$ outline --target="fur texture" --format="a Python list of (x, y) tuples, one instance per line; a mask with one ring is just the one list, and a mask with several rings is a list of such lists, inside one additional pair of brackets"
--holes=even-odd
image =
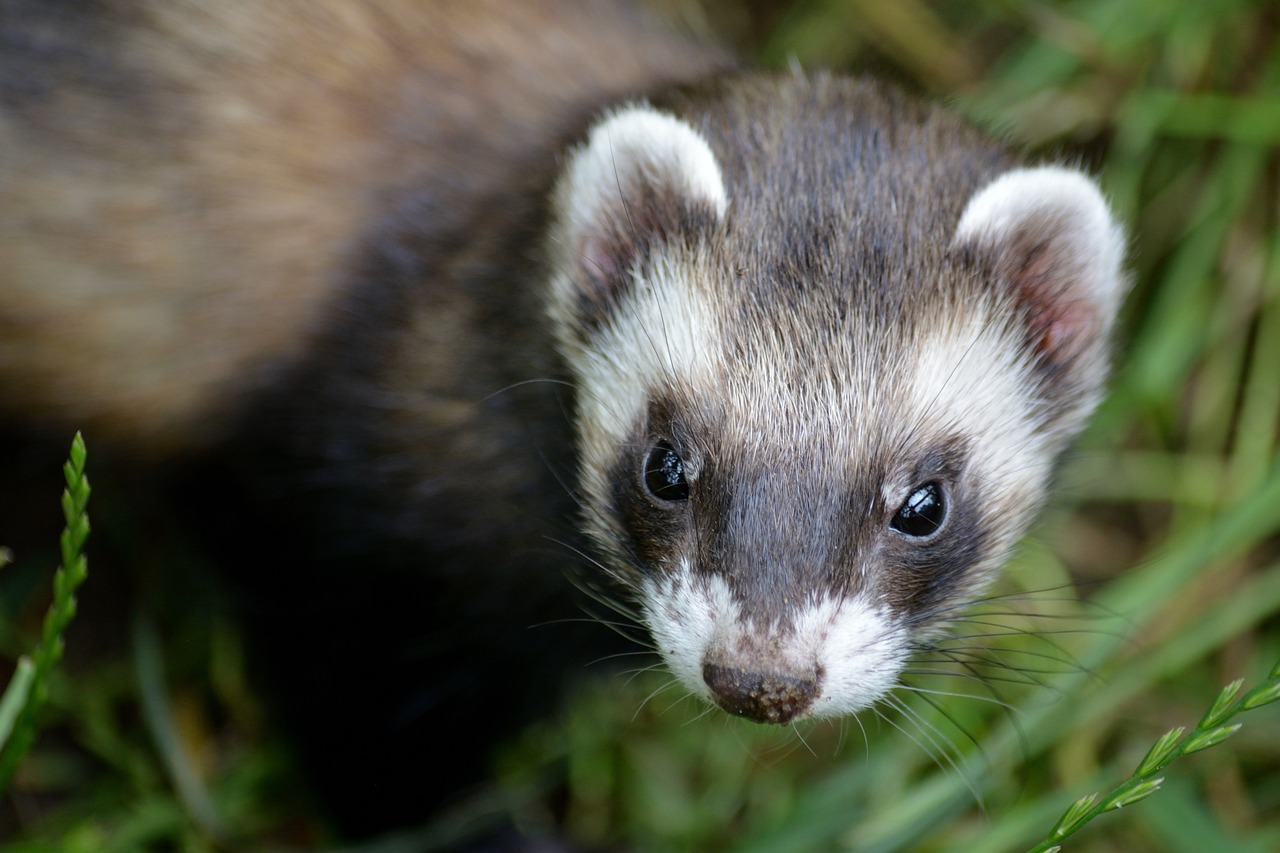
[(449, 244), (486, 197), (529, 192), (551, 164), (547, 154), (609, 102), (728, 65), (721, 52), (683, 39), (624, 2), (452, 0), (205, 2), (198, 0), (8, 0), (0, 10), (0, 236), (0, 388), (34, 418), (87, 432), (155, 460), (227, 438), (236, 417), (308, 353), (361, 265), (370, 232), (412, 187), (431, 198), (430, 219), (417, 224), (421, 237)]
[(659, 651), (687, 688), (741, 717), (773, 722), (850, 713), (891, 690), (910, 650), (987, 581), (1039, 507), (1054, 460), (1098, 399), (1121, 278), (1119, 236), (1093, 184), (1067, 169), (1025, 170), (1002, 145), (889, 87), (833, 76), (731, 74), (723, 52), (676, 36), (622, 2), (250, 2), (8, 0), (0, 22), (0, 381), (8, 418), (56, 429), (70, 424), (141, 459), (191, 458), (193, 517), (244, 596), (245, 615), (286, 728), (303, 744), (311, 776), (355, 834), (413, 820), (483, 776), (492, 744), (550, 706), (561, 682), (614, 649), (606, 627), (581, 624), (572, 585), (635, 603)]
[[(554, 243), (559, 252), (551, 312), (577, 380), (580, 481), (588, 530), (625, 586), (634, 591), (659, 649), (687, 688), (749, 718), (773, 722), (850, 713), (874, 701), (892, 686), (912, 647), (940, 628), (940, 617), (982, 589), (1041, 504), (1054, 460), (1096, 402), (1104, 372), (1107, 335), (1122, 287), (1120, 238), (1103, 199), (1088, 178), (1063, 168), (1012, 169), (1009, 155), (938, 111), (918, 107), (872, 84), (820, 77), (738, 82), (674, 105), (675, 115), (639, 107), (602, 122), (572, 160), (562, 182)], [(932, 483), (940, 487), (946, 518), (931, 536), (907, 536), (893, 528), (894, 517), (919, 488)], [(665, 501), (645, 482), (655, 446), (678, 456), (688, 496)], [(677, 124), (658, 141), (644, 127)]]

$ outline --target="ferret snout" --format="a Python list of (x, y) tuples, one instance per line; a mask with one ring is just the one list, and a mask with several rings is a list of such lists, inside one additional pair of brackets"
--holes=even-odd
[(893, 687), (908, 656), (909, 630), (886, 609), (869, 603), (862, 597), (822, 597), (792, 611), (784, 620), (761, 613), (746, 615), (721, 574), (696, 574), (687, 563), (682, 571), (644, 587), (646, 620), (668, 665), (687, 688), (731, 714), (762, 723), (785, 724), (801, 719), (828, 718), (854, 712), (874, 703)]
[(816, 673), (813, 677), (754, 671), (715, 663), (708, 660), (703, 665), (702, 676), (716, 703), (728, 713), (762, 723), (785, 724), (805, 713), (819, 694), (820, 680)]

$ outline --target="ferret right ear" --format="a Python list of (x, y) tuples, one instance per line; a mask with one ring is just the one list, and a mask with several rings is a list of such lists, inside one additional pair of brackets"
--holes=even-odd
[(628, 286), (636, 267), (655, 246), (694, 237), (723, 216), (728, 202), (720, 167), (706, 140), (686, 122), (647, 106), (631, 106), (610, 114), (591, 129), (586, 143), (572, 153), (554, 195), (556, 223), (553, 233), (562, 269), (555, 284), (557, 303), (588, 324), (605, 313)]
[[(1096, 184), (1079, 171), (1058, 167), (1012, 169), (977, 192), (964, 209), (952, 245), (1009, 291), (1025, 324), (1028, 345), (1036, 361), (1055, 376), (1071, 365), (1098, 366), (1098, 382), (1106, 343), (1126, 283), (1121, 268), (1124, 250), (1124, 238)], [(1076, 377), (1088, 383), (1087, 376)]]

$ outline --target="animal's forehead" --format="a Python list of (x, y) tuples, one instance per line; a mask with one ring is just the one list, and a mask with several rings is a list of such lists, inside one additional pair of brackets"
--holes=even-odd
[(758, 200), (731, 199), (724, 220), (697, 237), (696, 248), (671, 247), (661, 250), (690, 287), (688, 298), (708, 302), (728, 352), (749, 359), (789, 357), (792, 364), (875, 364), (890, 370), (914, 337), (984, 310), (999, 294), (949, 249), (950, 227), (922, 221), (918, 212), (864, 211), (853, 204), (843, 207), (831, 199), (800, 212), (772, 208)]
[[(681, 297), (665, 305), (676, 310), (640, 312), (636, 315), (661, 316), (665, 336), (702, 341), (701, 352), (715, 365), (717, 386), (726, 392), (740, 414), (773, 404), (812, 418), (835, 417), (847, 423), (853, 413), (872, 407), (900, 405), (906, 386), (920, 379), (921, 360), (934, 351), (968, 347), (990, 323), (990, 311), (983, 301), (951, 292), (933, 276), (904, 287), (853, 278), (810, 277), (768, 278), (753, 270), (727, 269), (712, 252), (704, 252), (689, 261), (668, 264)], [(661, 287), (642, 294), (640, 298), (663, 300)], [(985, 354), (980, 348), (973, 356), (981, 359)]]
[(756, 453), (801, 446), (807, 456), (826, 455), (846, 469), (871, 456), (893, 463), (950, 436), (992, 436), (1019, 428), (1025, 416), (1026, 365), (1019, 363), (1021, 347), (994, 301), (934, 278), (910, 287), (883, 288), (873, 281), (817, 280), (769, 281), (730, 267), (714, 247), (704, 243), (663, 248), (649, 259), (596, 347), (589, 376), (593, 396), (620, 439), (642, 424), (654, 400), (690, 435), (714, 436), (719, 450), (745, 462)]
[[(848, 469), (868, 460), (907, 464), (919, 453), (957, 436), (985, 436), (1016, 428), (1023, 417), (1024, 370), (1006, 324), (995, 322), (992, 306), (979, 299), (950, 299), (932, 307), (926, 319), (917, 305), (913, 316), (881, 310), (864, 316), (856, 299), (834, 300), (821, 293), (770, 294), (768, 303), (744, 281), (736, 293), (707, 286), (710, 272), (685, 265), (684, 272), (703, 285), (684, 288), (684, 300), (707, 303), (689, 310), (636, 312), (662, 318), (666, 340), (697, 341), (695, 360), (669, 359), (658, 385), (671, 400), (661, 410), (694, 435), (715, 436), (718, 452), (745, 462), (764, 453), (772, 459), (792, 448), (805, 457), (821, 457), (829, 467)], [(710, 318), (713, 323), (699, 329), (690, 325)]]

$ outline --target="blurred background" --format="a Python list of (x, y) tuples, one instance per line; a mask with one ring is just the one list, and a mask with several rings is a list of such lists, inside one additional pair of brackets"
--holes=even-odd
[[(1037, 844), (1073, 800), (1122, 782), (1165, 730), (1194, 725), (1226, 682), (1257, 684), (1280, 659), (1280, 138), (1280, 4), (1253, 0), (1021, 2), (663, 0), (658, 5), (684, 25), (722, 39), (762, 64), (870, 71), (945, 103), (1046, 160), (1077, 162), (1096, 173), (1131, 237), (1132, 291), (1123, 312), (1112, 393), (1063, 470), (1055, 503), (1020, 550), (992, 598), (959, 626), (944, 659), (922, 660), (890, 701), (855, 720), (771, 730), (708, 713), (654, 671), (604, 679), (575, 693), (563, 717), (532, 728), (506, 750), (491, 787), (421, 834), (366, 849), (411, 849), (505, 817), (530, 833), (560, 834), (591, 849), (783, 851), (1018, 851)], [(311, 850), (329, 843), (324, 818), (309, 807), (246, 679), (243, 644), (231, 620), (190, 604), (202, 579), (201, 557), (156, 520), (162, 513), (99, 490), (90, 509), (156, 547), (140, 549), (124, 534), (89, 546), (117, 568), (90, 577), (83, 598), (102, 612), (125, 611), (135, 595), (165, 624), (133, 619), (128, 637), (98, 633), (86, 602), (68, 640), (68, 661), (53, 684), (42, 737), (15, 777), (0, 813), (0, 838), (9, 850)], [(1092, 851), (1272, 851), (1280, 849), (1280, 704), (1242, 714), (1242, 728), (1225, 743), (1175, 762), (1150, 800), (1100, 817), (1064, 847)], [(48, 555), (28, 554), (0, 574), (0, 652), (11, 661), (34, 643), (55, 558), (57, 523), (50, 523)], [(57, 522), (57, 457), (9, 461), (9, 477), (32, 481), (31, 502), (46, 501)]]

